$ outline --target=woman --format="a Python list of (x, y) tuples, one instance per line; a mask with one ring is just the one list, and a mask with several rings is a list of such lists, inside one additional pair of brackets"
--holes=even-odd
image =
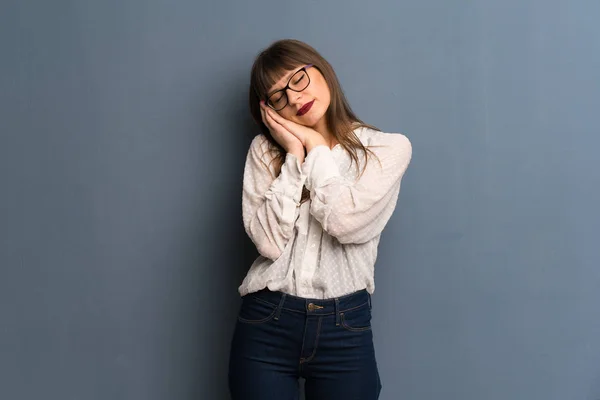
[(297, 40), (283, 40), (274, 43), (257, 57), (252, 69), (249, 95), (251, 112), (262, 132), (252, 140), (246, 159), (243, 181), (243, 221), (245, 229), (260, 254), (251, 267), (239, 289), (243, 300), (232, 342), (229, 370), (229, 385), (233, 400), (295, 400), (298, 396), (298, 377), (304, 377), (306, 400), (377, 399), (381, 388), (374, 350), (371, 326), (371, 295), (374, 290), (374, 267), (380, 235), (396, 206), (402, 177), (411, 159), (412, 146), (404, 135), (383, 133), (359, 120), (351, 110), (331, 65), (313, 48)]

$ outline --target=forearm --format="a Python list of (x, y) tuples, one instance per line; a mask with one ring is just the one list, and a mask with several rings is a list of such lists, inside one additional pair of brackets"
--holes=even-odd
[(301, 154), (296, 150), (287, 153), (277, 178), (273, 178), (275, 172), (268, 169), (272, 160), (262, 158), (268, 151), (266, 139), (257, 136), (249, 150), (244, 171), (242, 205), (244, 225), (249, 236), (255, 244), (261, 255), (273, 259), (277, 258), (293, 234), (294, 224), (298, 214), (298, 207), (306, 177), (302, 174), (301, 163), (296, 154), (304, 156), (304, 150), (299, 143)]
[(356, 180), (348, 178), (341, 174), (331, 151), (328, 147), (321, 146), (308, 153), (302, 168), (307, 178), (305, 185), (311, 192), (311, 213), (321, 224), (323, 229), (342, 243), (362, 243), (372, 239), (380, 233), (392, 214), (398, 198), (401, 180), (410, 160), (412, 152), (410, 143), (406, 137), (399, 135), (386, 135), (382, 146), (374, 146), (375, 158), (369, 157), (365, 168)]

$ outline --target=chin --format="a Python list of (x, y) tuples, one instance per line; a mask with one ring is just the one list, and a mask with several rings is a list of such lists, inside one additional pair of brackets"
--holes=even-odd
[(325, 113), (322, 113), (315, 110), (315, 112), (310, 112), (304, 116), (298, 117), (298, 122), (302, 125), (310, 127), (314, 127), (316, 125), (325, 117)]
[(319, 121), (319, 119), (315, 118), (307, 118), (299, 117), (298, 122), (299, 124), (304, 126), (311, 127), (315, 126)]

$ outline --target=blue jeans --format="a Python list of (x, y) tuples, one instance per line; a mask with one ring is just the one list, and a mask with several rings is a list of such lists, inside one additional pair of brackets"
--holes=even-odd
[(232, 340), (229, 364), (229, 388), (233, 400), (297, 400), (299, 396), (298, 377), (305, 378), (305, 400), (377, 400), (382, 386), (380, 380), (375, 356), (371, 326), (371, 297), (365, 289), (339, 298), (323, 300), (302, 298), (266, 290), (244, 296)]

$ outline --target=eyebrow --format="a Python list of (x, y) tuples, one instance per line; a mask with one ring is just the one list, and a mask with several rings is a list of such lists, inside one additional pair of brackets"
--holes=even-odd
[[(285, 80), (283, 77), (279, 80), (283, 80), (285, 82), (289, 82), (289, 81), (293, 75), (298, 71), (296, 70), (292, 70), (294, 71), (290, 71), (287, 75), (283, 75), (287, 78)], [(278, 89), (276, 89), (269, 92), (267, 92), (267, 97), (268, 97), (274, 93), (280, 91), (282, 88)]]

